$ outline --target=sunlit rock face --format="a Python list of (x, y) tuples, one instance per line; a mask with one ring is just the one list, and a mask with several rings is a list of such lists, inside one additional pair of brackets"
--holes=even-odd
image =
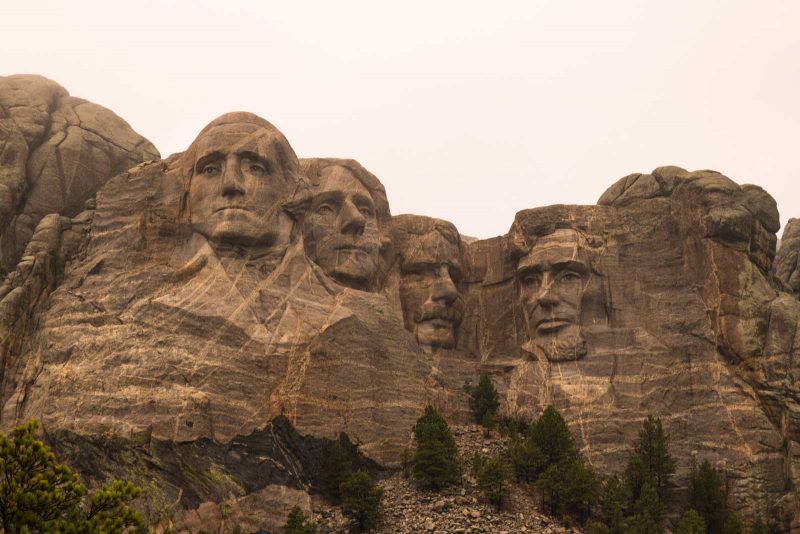
[(63, 87), (41, 76), (27, 75), (0, 76), (0, 276), (14, 269), (41, 219), (54, 212), (72, 218), (85, 209), (84, 205), (108, 179), (144, 161), (160, 158), (159, 153), (151, 143), (131, 129), (127, 123), (111, 111), (101, 106), (70, 95)]
[[(506, 235), (467, 243), (450, 222), (417, 215), (392, 216), (380, 179), (352, 159), (298, 159), (287, 139), (268, 120), (237, 111), (213, 120), (181, 154), (123, 169), (75, 212), (52, 210), (40, 218), (0, 286), (1, 425), (6, 430), (32, 417), (39, 418), (55, 448), (92, 483), (111, 476), (129, 479), (146, 489), (139, 505), (149, 521), (185, 531), (239, 524), (244, 531), (277, 530), (294, 504), (309, 509), (330, 443), (341, 438), (358, 465), (377, 471), (397, 466), (425, 403), (433, 402), (454, 422), (470, 419), (464, 385), (489, 372), (501, 392), (503, 414), (532, 420), (551, 402), (564, 414), (590, 461), (602, 472), (621, 472), (641, 421), (650, 413), (665, 422), (678, 463), (677, 492), (685, 491), (690, 459), (708, 460), (722, 469), (731, 505), (746, 518), (777, 514), (785, 529), (796, 528), (797, 447), (800, 440), (796, 354), (800, 303), (794, 294), (796, 235), (790, 224), (776, 259), (778, 216), (773, 199), (758, 186), (740, 185), (718, 173), (666, 167), (620, 179), (592, 206), (548, 206), (517, 212)], [(3, 178), (20, 165), (16, 158), (2, 159)]]

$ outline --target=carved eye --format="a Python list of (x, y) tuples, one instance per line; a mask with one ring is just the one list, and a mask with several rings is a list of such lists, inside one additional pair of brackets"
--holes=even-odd
[(582, 277), (577, 273), (570, 271), (566, 271), (568, 272), (563, 273), (559, 279), (563, 282), (569, 283), (573, 283), (581, 281)]
[(266, 174), (266, 168), (261, 164), (255, 163), (251, 163), (249, 166), (249, 171), (253, 174), (262, 175)]
[(215, 163), (211, 163), (204, 166), (201, 170), (201, 174), (208, 175), (214, 175), (220, 173), (220, 168), (219, 164)]
[(360, 213), (366, 218), (370, 218), (372, 215), (372, 209), (367, 206), (361, 206), (358, 208)]
[(520, 282), (526, 286), (538, 286), (541, 282), (541, 276), (537, 273), (526, 273), (521, 276)]
[(333, 214), (334, 212), (333, 208), (327, 204), (322, 204), (316, 208), (315, 212), (322, 215), (326, 215)]

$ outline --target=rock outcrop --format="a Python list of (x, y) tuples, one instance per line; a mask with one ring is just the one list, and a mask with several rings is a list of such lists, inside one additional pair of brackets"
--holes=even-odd
[(414, 422), (428, 401), (437, 404), (454, 423), (469, 420), (464, 384), (488, 372), (501, 392), (505, 414), (530, 420), (552, 403), (565, 415), (588, 459), (603, 472), (620, 472), (643, 417), (660, 416), (671, 437), (679, 491), (685, 490), (691, 458), (710, 461), (722, 469), (731, 506), (744, 517), (776, 516), (785, 530), (800, 528), (800, 506), (795, 488), (800, 476), (800, 387), (797, 382), (799, 300), (795, 296), (796, 237), (790, 225), (776, 260), (778, 214), (774, 200), (758, 186), (739, 185), (719, 173), (666, 167), (620, 179), (592, 206), (552, 206), (519, 211), (506, 235), (486, 240), (466, 239), (447, 221), (414, 215), (392, 216), (381, 181), (356, 161), (344, 159), (298, 159), (287, 140), (272, 124), (249, 113), (229, 113), (211, 122), (184, 153), (124, 170), (101, 188), (93, 205), (80, 214), (53, 209), (42, 218), (0, 291), (2, 334), (2, 426), (6, 429), (35, 416), (68, 461), (93, 482), (112, 476), (128, 478), (146, 489), (140, 505), (150, 521), (180, 529), (277, 529), (293, 504), (309, 510), (331, 442), (342, 442), (356, 464), (377, 472), (398, 466)]

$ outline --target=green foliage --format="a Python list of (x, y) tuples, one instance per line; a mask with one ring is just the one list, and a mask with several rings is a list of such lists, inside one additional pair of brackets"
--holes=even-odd
[(561, 516), (563, 512), (563, 490), (561, 474), (556, 464), (550, 464), (540, 476), (536, 482), (542, 496), (542, 504), (552, 515)]
[(638, 499), (634, 502), (633, 509), (634, 515), (626, 519), (627, 530), (632, 534), (660, 534), (662, 531), (661, 523), (662, 507), (662, 503), (654, 486), (648, 481), (642, 485)]
[(281, 528), (285, 534), (317, 534), (317, 526), (315, 523), (308, 521), (303, 511), (299, 506), (293, 507), (288, 516), (285, 525)]
[(584, 524), (591, 514), (592, 508), (599, 498), (600, 484), (593, 470), (581, 459), (575, 459), (567, 471), (564, 483), (564, 503), (567, 513), (576, 518), (580, 524)]
[(351, 458), (339, 442), (335, 442), (330, 447), (328, 451), (327, 459), (322, 478), (322, 489), (324, 494), (335, 503), (340, 502), (340, 485), (349, 477), (352, 472), (352, 463)]
[(511, 441), (509, 448), (509, 454), (517, 481), (528, 483), (535, 481), (539, 474), (544, 471), (547, 465), (545, 456), (530, 438), (521, 439), (518, 437)]
[(668, 503), (671, 486), (671, 478), (675, 471), (675, 461), (670, 455), (668, 449), (669, 445), (667, 437), (664, 433), (660, 419), (648, 416), (639, 432), (638, 438), (630, 455), (625, 474), (625, 485), (628, 492), (629, 502), (634, 503), (639, 499), (644, 486), (649, 484), (656, 491), (660, 504), (664, 505)]
[(675, 534), (706, 534), (707, 530), (706, 523), (701, 515), (694, 509), (689, 509), (682, 516), (675, 530)]
[(751, 525), (750, 534), (769, 534), (770, 530), (764, 522), (761, 517), (758, 517), (755, 522)]
[(0, 518), (4, 534), (45, 532), (82, 533), (119, 533), (128, 527), (141, 526), (142, 516), (127, 506), (128, 502), (136, 498), (140, 493), (139, 489), (129, 483), (117, 481), (101, 486), (85, 502), (86, 489), (66, 465), (57, 462), (49, 447), (35, 438), (38, 422), (34, 420), (14, 429), (10, 438), (0, 431)]
[(573, 437), (562, 415), (550, 404), (533, 425), (529, 428), (528, 437), (532, 444), (540, 450), (544, 457), (545, 467), (554, 464), (568, 467), (578, 456), (578, 451)]
[(625, 530), (623, 507), (624, 498), (623, 493), (623, 489), (618, 477), (616, 475), (607, 479), (603, 487), (601, 504), (602, 508), (602, 516), (604, 524), (608, 529), (608, 534), (624, 534)]
[(733, 513), (729, 511), (725, 519), (722, 530), (723, 534), (744, 534), (744, 526), (739, 518)]
[(702, 517), (707, 528), (708, 534), (723, 534), (725, 522), (727, 517), (726, 500), (722, 487), (723, 483), (716, 471), (708, 461), (703, 461), (700, 466), (694, 465), (690, 478), (689, 507), (693, 509)]
[(491, 504), (493, 504), (498, 510), (502, 509), (503, 505), (510, 494), (511, 490), (509, 483), (510, 474), (509, 469), (501, 455), (490, 458), (484, 458), (477, 454), (473, 466), (476, 474), (477, 487)]
[(494, 425), (496, 416), (500, 403), (497, 391), (490, 377), (485, 373), (481, 373), (478, 385), (472, 389), (469, 404), (477, 423), (489, 428)]
[(383, 491), (376, 487), (368, 472), (360, 470), (351, 474), (340, 486), (341, 505), (343, 513), (355, 519), (360, 530), (365, 531), (372, 530), (376, 525), (380, 514)]
[(457, 447), (451, 431), (446, 421), (432, 406), (427, 405), (424, 413), (417, 421), (413, 430), (418, 444), (413, 458), (412, 475), (421, 487), (437, 490), (458, 482), (460, 477), (457, 459)]

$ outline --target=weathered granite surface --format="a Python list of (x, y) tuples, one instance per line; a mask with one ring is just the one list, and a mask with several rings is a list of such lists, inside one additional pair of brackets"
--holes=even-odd
[(800, 304), (796, 296), (797, 231), (790, 223), (776, 260), (778, 214), (774, 200), (758, 186), (739, 185), (719, 173), (667, 167), (625, 177), (610, 187), (595, 206), (552, 206), (519, 211), (506, 235), (484, 240), (466, 239), (447, 221), (415, 215), (392, 215), (380, 180), (353, 159), (298, 159), (285, 137), (268, 121), (240, 111), (213, 120), (184, 153), (126, 169), (105, 184), (85, 211), (44, 213), (0, 290), (1, 426), (6, 429), (33, 416), (40, 419), (49, 439), (91, 481), (124, 476), (147, 490), (139, 505), (152, 522), (182, 530), (277, 529), (293, 504), (309, 508), (330, 443), (340, 440), (358, 464), (375, 471), (398, 466), (413, 423), (428, 401), (437, 404), (454, 423), (470, 419), (464, 385), (488, 371), (501, 391), (505, 414), (530, 419), (552, 402), (565, 415), (591, 462), (603, 472), (619, 471), (643, 418), (652, 413), (665, 422), (678, 463), (678, 489), (685, 488), (690, 458), (707, 459), (723, 470), (731, 505), (746, 518), (767, 514), (780, 516), (785, 530), (800, 528), (798, 494), (800, 395), (796, 369)]

